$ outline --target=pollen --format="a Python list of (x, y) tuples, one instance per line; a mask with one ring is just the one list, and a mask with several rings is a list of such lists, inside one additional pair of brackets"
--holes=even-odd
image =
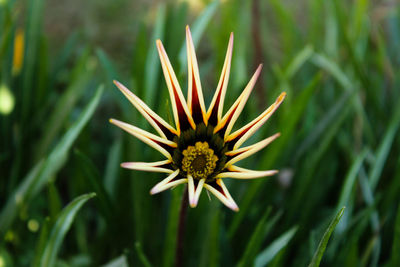
[(214, 152), (209, 146), (207, 142), (196, 142), (195, 146), (188, 146), (186, 150), (183, 151), (182, 170), (193, 177), (193, 178), (198, 179), (209, 178), (209, 176), (213, 174), (214, 169), (216, 168), (216, 164), (219, 158), (214, 154)]

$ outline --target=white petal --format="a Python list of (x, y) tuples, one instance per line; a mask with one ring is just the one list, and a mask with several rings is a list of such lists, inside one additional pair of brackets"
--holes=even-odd
[[(178, 135), (180, 135), (183, 126), (187, 127), (191, 126), (194, 130), (196, 126), (190, 113), (186, 102), (183, 95), (179, 84), (173, 69), (163, 46), (160, 40), (157, 40), (157, 46), (160, 59), (162, 66), (163, 71), (169, 92), (175, 120)], [(183, 125), (181, 125), (185, 123), (190, 125)]]
[(211, 103), (207, 112), (207, 121), (214, 120), (217, 125), (221, 120), (223, 109), (225, 96), (230, 74), (231, 63), (233, 47), (233, 33), (231, 33), (224, 63), (219, 82)]
[(198, 183), (197, 187), (195, 189), (194, 186), (194, 179), (190, 174), (188, 177), (188, 183), (189, 201), (190, 207), (194, 208), (195, 207), (197, 206), (200, 195), (204, 185), (205, 179), (201, 179)]
[(220, 179), (218, 179), (216, 180), (217, 186), (219, 186), (223, 193), (222, 193), (215, 188), (211, 185), (206, 183), (204, 184), (204, 188), (205, 188), (214, 195), (225, 205), (229, 208), (235, 211), (239, 211), (239, 209), (237, 205), (229, 193), (222, 180)]
[(256, 130), (264, 124), (279, 106), (285, 98), (286, 94), (284, 91), (271, 106), (255, 119), (243, 127), (231, 134), (227, 137), (226, 142), (229, 142), (234, 141), (235, 143), (233, 150), (238, 148), (250, 137), (254, 134)]
[(155, 162), (125, 162), (121, 164), (121, 167), (129, 169), (137, 170), (142, 171), (156, 172), (167, 173), (172, 173), (173, 171), (172, 169), (160, 167), (173, 162), (171, 161), (173, 160), (169, 159), (167, 160)]
[(217, 175), (216, 178), (224, 178), (243, 179), (251, 179), (258, 178), (275, 175), (279, 171), (275, 170), (269, 170), (261, 171), (251, 170), (232, 165), (228, 167), (228, 171), (226, 172), (222, 172)]
[[(199, 71), (193, 42), (190, 31), (189, 26), (186, 26), (186, 40), (187, 48), (188, 70), (188, 102), (187, 100), (189, 111), (191, 112), (192, 116), (196, 123), (205, 122), (203, 123), (207, 124), (205, 107), (203, 95), (201, 85)], [(201, 115), (201, 118), (197, 118), (197, 117)]]
[(177, 144), (167, 139), (163, 138), (160, 137), (134, 126), (114, 119), (110, 119), (110, 122), (124, 130), (133, 135), (150, 146), (157, 150), (169, 159), (171, 158), (171, 156), (169, 152), (164, 148), (159, 144), (163, 144), (169, 146), (173, 148), (177, 147)]
[(163, 191), (180, 184), (188, 182), (186, 178), (173, 181), (172, 180), (179, 174), (179, 170), (177, 170), (172, 173), (166, 178), (157, 184), (151, 189), (150, 194), (156, 194)]
[(260, 64), (249, 82), (239, 97), (224, 116), (222, 119), (222, 121), (218, 123), (214, 130), (215, 133), (222, 129), (226, 127), (224, 138), (226, 139), (230, 133), (237, 119), (241, 113), (247, 101), (249, 96), (252, 91), (259, 76), (262, 68), (262, 64)]
[(168, 131), (176, 135), (176, 130), (166, 122), (152, 110), (138, 97), (123, 85), (117, 81), (114, 81), (114, 83), (120, 90), (136, 108), (162, 137), (166, 139), (167, 139), (165, 132)]
[(280, 133), (278, 133), (265, 139), (255, 144), (245, 147), (230, 151), (224, 153), (228, 156), (234, 157), (228, 161), (225, 166), (228, 167), (237, 162), (245, 158), (246, 158), (262, 149), (273, 141), (278, 137), (280, 136)]

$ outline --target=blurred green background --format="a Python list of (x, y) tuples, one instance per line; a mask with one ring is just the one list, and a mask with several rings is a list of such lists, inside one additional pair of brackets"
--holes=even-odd
[[(397, 136), (400, 122), (400, 9), (399, 1), (345, 0), (313, 0), (291, 1), (270, 0), (222, 1), (112, 1), (0, 0), (0, 266), (146, 266), (174, 266), (178, 215), (183, 186), (151, 197), (148, 190), (165, 176), (121, 169), (118, 165), (124, 161), (154, 161), (162, 159), (157, 152), (108, 123), (109, 117), (117, 118), (150, 131), (151, 127), (112, 84), (113, 78), (121, 81), (164, 118), (172, 123), (170, 104), (155, 45), (156, 38), (162, 40), (186, 95), (186, 63), (185, 26), (190, 24), (195, 43), (207, 106), (215, 90), (222, 67), (230, 32), (235, 34), (233, 58), (225, 109), (236, 99), (259, 63), (265, 63), (262, 75), (237, 124), (244, 125), (268, 107), (282, 91), (288, 92), (284, 103), (249, 143), (281, 131), (281, 138), (239, 165), (259, 170), (279, 169), (280, 173), (274, 177), (248, 181), (228, 180), (227, 185), (241, 212), (234, 213), (203, 193), (197, 208), (189, 210), (184, 248), (184, 266), (307, 266), (316, 252), (312, 266), (316, 266), (323, 249), (318, 245), (335, 214), (343, 215), (331, 237), (321, 262), (322, 266), (400, 266), (400, 140)], [(344, 214), (338, 211), (345, 206)]]

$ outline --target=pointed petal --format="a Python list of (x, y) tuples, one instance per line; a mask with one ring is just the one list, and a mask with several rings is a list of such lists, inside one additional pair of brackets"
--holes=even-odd
[(250, 137), (254, 134), (256, 130), (264, 124), (279, 106), (285, 98), (286, 94), (284, 91), (271, 106), (255, 119), (243, 127), (231, 134), (227, 137), (226, 142), (232, 142), (235, 144), (233, 148), (233, 149), (237, 149), (238, 148)]
[(190, 206), (192, 207), (191, 201), (194, 199), (195, 192), (194, 179), (191, 175), (188, 175), (187, 180), (188, 178), (188, 195)]
[(262, 149), (273, 141), (278, 137), (280, 136), (280, 133), (278, 133), (265, 139), (255, 144), (245, 147), (230, 151), (226, 152), (225, 155), (231, 158), (226, 164), (225, 166), (228, 167), (237, 162), (245, 158), (246, 158)]
[(162, 66), (163, 71), (169, 92), (173, 110), (176, 127), (179, 136), (181, 131), (184, 131), (190, 128), (195, 129), (195, 124), (187, 106), (176, 76), (170, 62), (163, 46), (160, 40), (157, 40), (157, 46), (160, 59)]
[(195, 50), (189, 27), (190, 26), (186, 26), (186, 40), (187, 48), (188, 70), (188, 102), (187, 100), (189, 111), (191, 112), (193, 119), (196, 124), (203, 122), (207, 125), (206, 114), (204, 100), (201, 85), (199, 72), (198, 65), (196, 57)]
[[(188, 185), (189, 201), (190, 207), (194, 208), (195, 207), (197, 206), (200, 195), (204, 185), (205, 179), (201, 179), (199, 182), (195, 181), (193, 177), (190, 174), (188, 177)], [(197, 186), (195, 183), (197, 182)]]
[(251, 170), (232, 165), (227, 168), (228, 172), (222, 172), (217, 175), (216, 178), (223, 178), (244, 179), (251, 179), (258, 178), (275, 175), (279, 171), (275, 170), (269, 170), (261, 171)]
[(242, 111), (255, 84), (260, 74), (262, 68), (262, 64), (260, 64), (251, 79), (242, 93), (239, 97), (224, 116), (215, 128), (214, 132), (222, 131), (220, 132), (224, 134), (226, 140), (237, 119)]
[(214, 95), (211, 103), (207, 112), (207, 119), (208, 123), (215, 126), (220, 122), (222, 115), (225, 95), (229, 79), (233, 47), (233, 33), (231, 33), (230, 37), (227, 51), (222, 71), (221, 75), (216, 91)]
[(153, 162), (125, 162), (121, 164), (121, 167), (129, 169), (137, 170), (142, 171), (156, 172), (167, 173), (172, 173), (173, 171), (169, 165), (170, 165), (172, 161), (173, 160), (170, 159), (161, 161)]
[(237, 205), (229, 193), (226, 187), (221, 179), (216, 179), (216, 181), (211, 183), (206, 183), (204, 184), (204, 188), (205, 188), (214, 195), (225, 205), (231, 209), (235, 211), (239, 211), (239, 209)]
[(114, 80), (114, 83), (120, 90), (136, 108), (162, 137), (167, 139), (172, 140), (173, 136), (177, 135), (176, 130), (166, 122), (152, 110), (138, 97), (123, 85), (117, 81)]
[(110, 119), (110, 122), (124, 130), (133, 135), (150, 146), (157, 150), (169, 159), (171, 159), (171, 155), (168, 151), (167, 149), (169, 149), (177, 147), (177, 144), (169, 140), (160, 137), (150, 133), (132, 125), (113, 119)]
[(153, 195), (166, 190), (177, 185), (188, 182), (186, 178), (182, 179), (176, 179), (177, 175), (179, 174), (179, 170), (177, 170), (172, 173), (166, 178), (157, 184), (151, 189), (150, 194), (152, 194)]

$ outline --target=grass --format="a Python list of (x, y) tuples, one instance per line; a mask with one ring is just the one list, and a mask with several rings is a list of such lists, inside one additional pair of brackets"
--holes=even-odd
[[(130, 21), (131, 33), (120, 30), (121, 40), (90, 35), (92, 27), (105, 24), (92, 16), (75, 32), (71, 32), (63, 42), (56, 42), (45, 20), (51, 6), (47, 1), (0, 0), (0, 266), (97, 266), (108, 263), (112, 266), (174, 266), (177, 225), (182, 187), (150, 197), (149, 190), (163, 175), (120, 169), (119, 164), (124, 161), (154, 161), (159, 159), (158, 153), (107, 123), (112, 116), (150, 131), (150, 126), (111, 83), (114, 78), (120, 80), (167, 121), (172, 122), (167, 90), (156, 51), (155, 40), (162, 39), (184, 91), (186, 87), (185, 25), (190, 24), (196, 48), (206, 103), (210, 101), (221, 71), (230, 32), (235, 34), (234, 53), (226, 107), (238, 96), (259, 63), (265, 63), (262, 75), (237, 124), (242, 126), (263, 111), (283, 91), (288, 92), (285, 102), (251, 141), (256, 141), (280, 131), (280, 138), (241, 165), (247, 168), (281, 170), (275, 177), (241, 182), (230, 180), (227, 184), (241, 211), (237, 214), (224, 207), (214, 198), (210, 201), (204, 193), (196, 209), (189, 209), (184, 250), (184, 266), (326, 266), (399, 266), (400, 222), (400, 141), (398, 137), (400, 122), (400, 34), (400, 6), (394, 2), (305, 0), (294, 3), (287, 1), (202, 1), (196, 6), (184, 1), (140, 7), (147, 12), (122, 19), (118, 12), (128, 13), (126, 0), (85, 6), (101, 12), (108, 10), (115, 26)], [(23, 59), (19, 67), (16, 55)], [(140, 4), (133, 2), (134, 9)]]

